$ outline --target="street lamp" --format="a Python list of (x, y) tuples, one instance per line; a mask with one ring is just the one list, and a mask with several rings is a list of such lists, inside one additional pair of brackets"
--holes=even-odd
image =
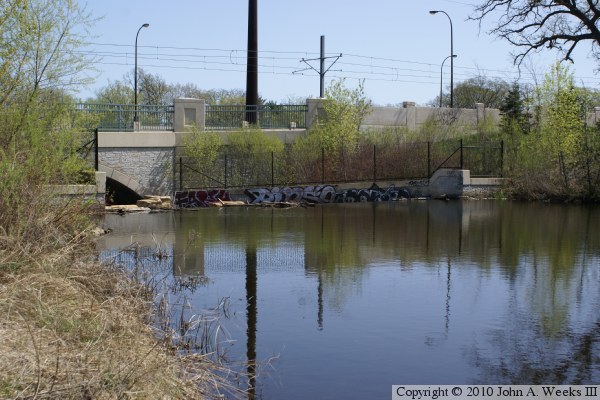
[(439, 106), (441, 109), (442, 105), (443, 87), (443, 68), (445, 61), (449, 58), (455, 58), (458, 56), (456, 55), (450, 55), (452, 56), (447, 56), (443, 61), (441, 65), (440, 72), (440, 89)]
[(453, 30), (452, 21), (450, 17), (445, 11), (439, 10), (432, 10), (428, 12), (432, 15), (434, 15), (438, 13), (442, 13), (446, 15), (447, 16), (450, 23), (450, 47), (451, 65), (450, 88), (450, 108), (453, 108), (453, 103), (454, 105), (453, 98), (454, 100), (453, 91), (453, 61), (454, 57), (453, 46)]
[(135, 58), (134, 65), (135, 63), (134, 70), (134, 105), (135, 109), (134, 116), (134, 122), (138, 122), (138, 117), (137, 108), (138, 100), (137, 77), (137, 55), (138, 57), (137, 48), (138, 38), (140, 31), (144, 28), (150, 27), (148, 23), (144, 23), (138, 30), (136, 34), (135, 45), (135, 55), (134, 60)]

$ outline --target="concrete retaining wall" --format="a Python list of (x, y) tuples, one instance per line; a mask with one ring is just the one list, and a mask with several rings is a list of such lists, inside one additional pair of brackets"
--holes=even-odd
[(372, 112), (364, 118), (362, 129), (403, 128), (414, 131), (419, 129), (423, 125), (429, 122), (434, 122), (438, 125), (443, 126), (457, 125), (475, 131), (480, 123), (487, 119), (491, 120), (494, 125), (500, 123), (500, 111), (496, 109), (485, 108), (481, 103), (476, 104), (474, 109), (458, 109), (423, 107), (416, 107), (412, 102), (404, 102), (403, 108), (389, 107), (373, 107)]
[(106, 173), (98, 171), (95, 174), (95, 184), (93, 184), (53, 185), (48, 186), (47, 189), (51, 194), (63, 197), (67, 197), (82, 198), (86, 200), (94, 200), (101, 204), (105, 204), (106, 186)]

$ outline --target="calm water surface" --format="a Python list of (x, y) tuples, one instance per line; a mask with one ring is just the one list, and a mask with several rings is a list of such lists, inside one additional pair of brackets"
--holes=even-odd
[(207, 277), (200, 286), (168, 294), (170, 302), (189, 317), (199, 310), (209, 310), (225, 300), (227, 310), (219, 319), (218, 345), (213, 349), (257, 378), (250, 380), (250, 399), (364, 399), (389, 398), (392, 384), (596, 384), (600, 381), (600, 207), (529, 204), (487, 201), (471, 202), (405, 202), (325, 205), (313, 208), (277, 209), (249, 208), (205, 209), (197, 211), (106, 217), (105, 225), (114, 231), (99, 242), (105, 256), (123, 263), (126, 257), (113, 251), (135, 242), (152, 253), (161, 248), (161, 264), (172, 274), (167, 278), (184, 281), (191, 276)]

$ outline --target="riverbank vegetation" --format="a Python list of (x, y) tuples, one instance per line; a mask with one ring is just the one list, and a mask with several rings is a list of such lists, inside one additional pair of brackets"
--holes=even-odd
[(547, 72), (541, 85), (525, 93), (516, 83), (505, 98), (502, 108), (503, 114), (499, 137), (506, 142), (505, 165), (505, 175), (510, 178), (508, 189), (514, 197), (535, 200), (582, 201), (600, 201), (600, 131), (593, 115), (594, 107), (594, 92), (576, 86), (572, 75), (567, 67), (557, 63)]
[(90, 163), (83, 160), (79, 151), (86, 141), (95, 121), (81, 115), (75, 115), (63, 106), (69, 99), (68, 89), (86, 81), (91, 61), (76, 50), (83, 40), (74, 30), (92, 25), (93, 20), (77, 3), (69, 0), (8, 0), (0, 4), (0, 164), (0, 372), (0, 398), (63, 399), (168, 398), (200, 398), (214, 388), (207, 383), (215, 381), (207, 362), (201, 357), (182, 357), (166, 341), (162, 342), (150, 323), (152, 293), (148, 288), (129, 280), (124, 272), (98, 262), (91, 232), (94, 223), (95, 203), (78, 197), (69, 199), (56, 195), (52, 185), (87, 182), (90, 178)]
[(89, 220), (84, 216), (89, 209), (78, 200), (49, 206), (41, 199), (30, 205), (30, 214), (26, 221), (14, 221), (28, 224), (27, 229), (19, 232), (18, 225), (2, 223), (2, 235), (0, 239), (0, 369), (0, 398), (58, 398), (67, 399), (98, 398), (200, 398), (210, 374), (201, 358), (182, 358), (158, 341), (149, 325), (151, 294), (145, 287), (133, 284), (125, 275), (94, 260), (95, 249), (90, 239)]

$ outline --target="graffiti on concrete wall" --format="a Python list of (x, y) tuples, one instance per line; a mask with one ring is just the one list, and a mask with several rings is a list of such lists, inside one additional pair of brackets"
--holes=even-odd
[(249, 204), (259, 204), (263, 202), (297, 202), (304, 201), (312, 203), (329, 203), (334, 202), (336, 194), (334, 186), (329, 185), (322, 186), (291, 187), (277, 188), (256, 188), (246, 189), (245, 192), (249, 199)]
[(411, 194), (407, 188), (397, 188), (393, 185), (385, 189), (380, 188), (376, 185), (372, 185), (369, 189), (349, 189), (338, 192), (335, 197), (335, 202), (341, 203), (356, 202), (367, 202), (388, 201), (392, 201), (404, 198), (410, 198)]
[[(264, 202), (285, 202), (336, 203), (363, 202), (392, 201), (412, 197), (410, 191), (405, 187), (397, 188), (392, 185), (385, 189), (381, 188), (374, 184), (370, 188), (354, 189), (355, 188), (338, 191), (331, 185), (273, 188), (248, 188), (244, 192), (248, 198), (248, 204), (260, 204)], [(179, 208), (190, 208), (207, 207), (212, 203), (232, 200), (228, 190), (198, 190), (196, 191), (176, 191), (174, 197), (174, 207)]]
[(231, 200), (229, 191), (223, 190), (199, 190), (195, 191), (176, 191), (174, 197), (174, 206), (177, 208), (189, 208), (208, 207), (210, 203), (218, 202), (220, 200), (227, 201)]
[(411, 186), (419, 187), (428, 186), (429, 184), (429, 180), (412, 180), (408, 182), (408, 185)]
[(412, 197), (410, 191), (406, 188), (397, 188), (393, 185), (385, 189), (380, 188), (376, 185), (372, 185), (370, 188), (356, 189), (347, 189), (337, 192), (333, 186), (329, 185), (321, 186), (292, 187), (276, 188), (256, 188), (246, 189), (245, 192), (249, 199), (249, 204), (259, 204), (265, 202), (299, 202), (304, 201), (312, 203), (355, 202), (391, 201), (403, 198), (408, 198)]

